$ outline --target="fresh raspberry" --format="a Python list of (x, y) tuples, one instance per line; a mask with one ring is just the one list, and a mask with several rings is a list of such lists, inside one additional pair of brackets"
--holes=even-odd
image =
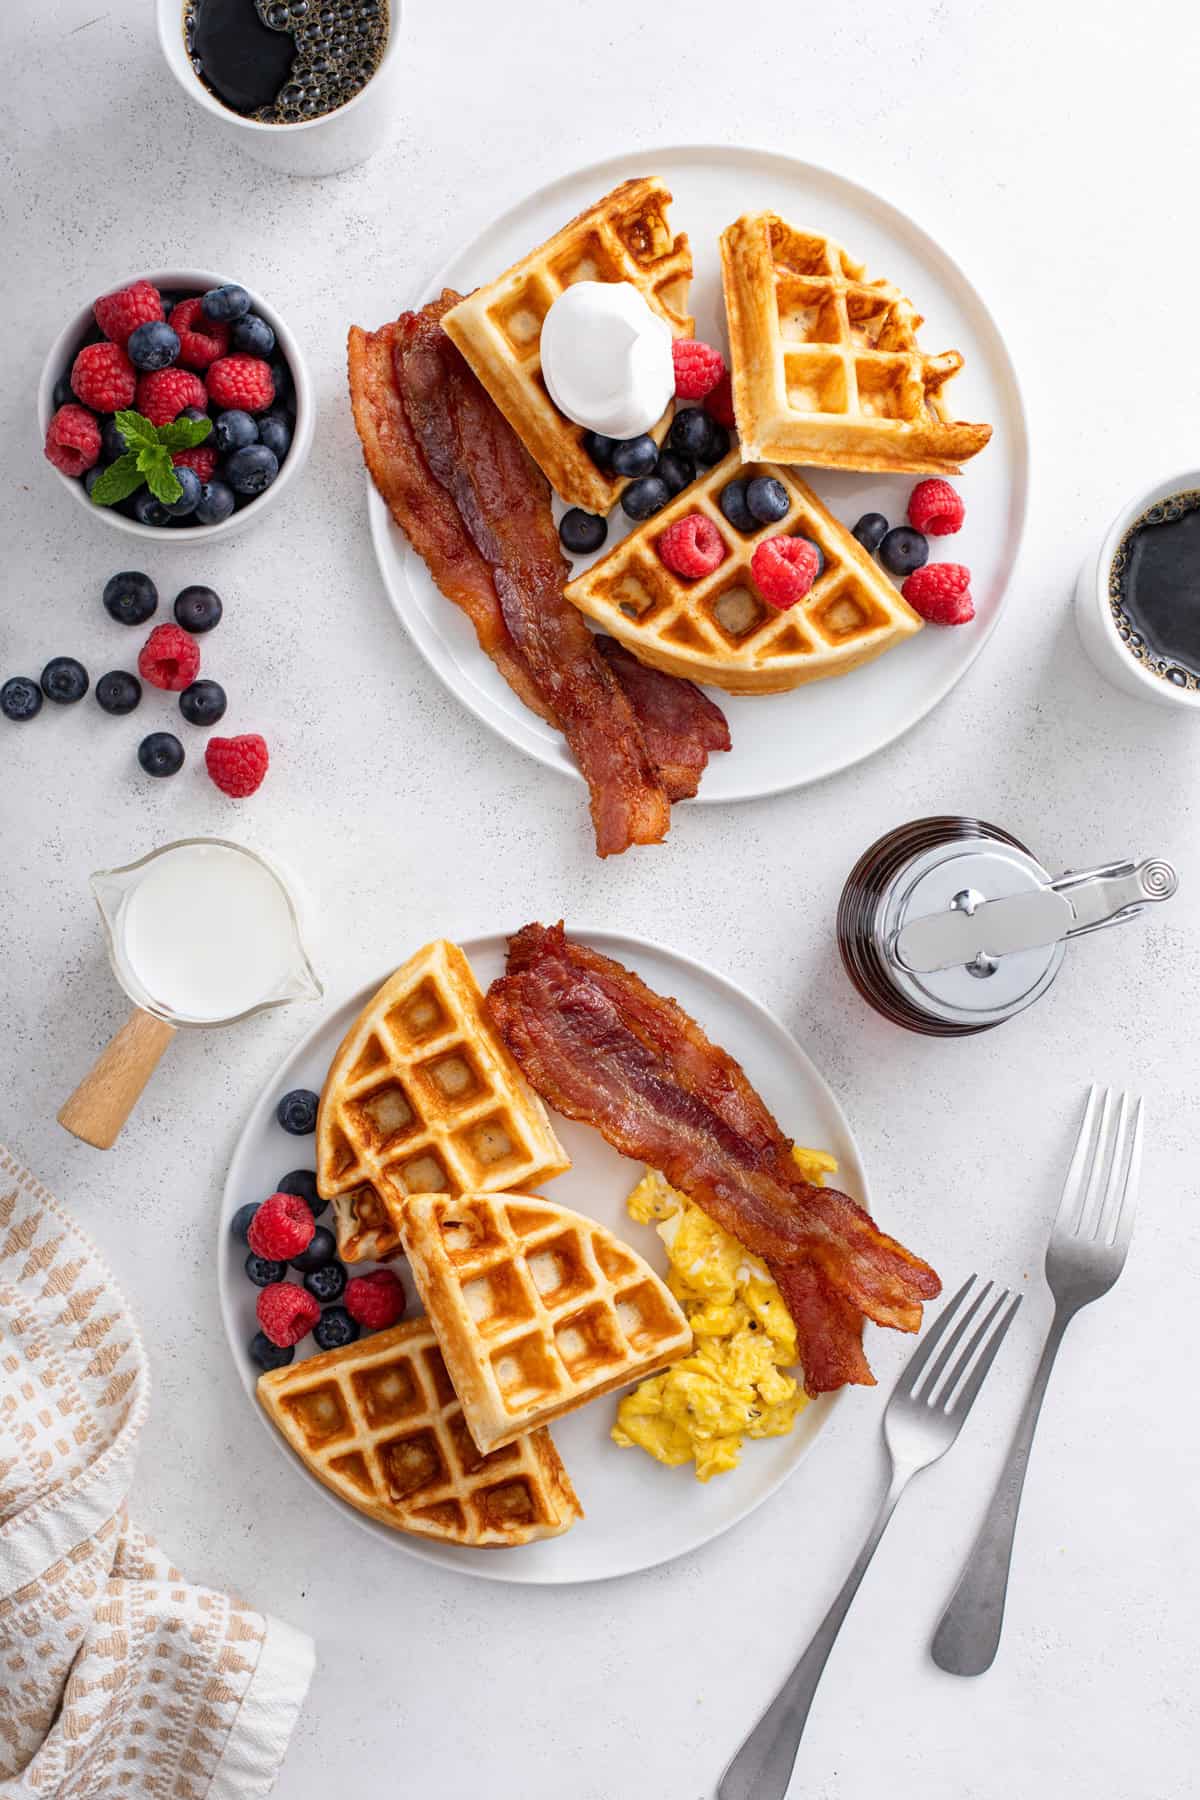
[(261, 735), (252, 733), (230, 738), (213, 737), (209, 739), (205, 752), (206, 768), (215, 785), (232, 798), (248, 797), (257, 790), (265, 776), (269, 761), (268, 747)]
[(256, 1308), (259, 1325), (270, 1341), (281, 1347), (293, 1346), (306, 1336), (320, 1317), (321, 1309), (316, 1299), (302, 1287), (288, 1282), (276, 1282), (260, 1290)]
[(820, 570), (820, 560), (816, 547), (804, 537), (777, 536), (766, 540), (757, 547), (751, 561), (752, 576), (762, 598), (778, 610), (788, 610), (809, 592)]
[(182, 692), (196, 679), (200, 665), (200, 648), (194, 637), (176, 624), (165, 623), (153, 628), (138, 657), (138, 670), (143, 679), (155, 687), (169, 692)]
[(243, 354), (235, 354), (218, 359), (209, 369), (206, 380), (209, 400), (223, 410), (238, 409), (253, 413), (265, 410), (272, 405), (275, 397), (274, 383), (268, 363), (261, 358)]
[(965, 517), (965, 507), (962, 498), (946, 480), (936, 478), (923, 480), (915, 486), (908, 504), (908, 519), (914, 528), (926, 535), (937, 536), (952, 535), (961, 528)]
[(230, 327), (226, 322), (213, 321), (203, 312), (201, 298), (192, 298), (180, 302), (173, 308), (170, 323), (180, 339), (179, 362), (193, 369), (207, 369), (211, 363), (229, 353)]
[(255, 1213), (247, 1232), (247, 1243), (254, 1253), (269, 1260), (288, 1262), (308, 1248), (316, 1228), (312, 1211), (302, 1197), (283, 1192), (275, 1192), (262, 1202)]
[(703, 407), (710, 415), (727, 429), (735, 429), (736, 421), (733, 403), (731, 373), (727, 370), (705, 398)]
[(67, 404), (58, 409), (49, 423), (43, 453), (57, 470), (76, 479), (97, 463), (101, 449), (101, 431), (95, 416), (81, 405)]
[(172, 456), (172, 463), (176, 466), (184, 465), (191, 468), (204, 483), (211, 481), (216, 470), (217, 456), (216, 449), (208, 445), (202, 445), (174, 452)]
[(970, 589), (970, 572), (965, 566), (951, 563), (930, 563), (913, 572), (902, 584), (901, 593), (910, 606), (927, 622), (943, 625), (958, 625), (970, 622), (976, 616)]
[(164, 319), (164, 310), (158, 290), (148, 281), (139, 280), (127, 287), (95, 300), (93, 312), (97, 324), (108, 339), (124, 348), (133, 330), (143, 323)]
[(123, 348), (111, 341), (85, 346), (76, 356), (70, 375), (71, 387), (80, 400), (95, 411), (115, 413), (132, 405), (137, 384), (137, 375)]
[(672, 346), (676, 397), (688, 401), (700, 401), (711, 393), (726, 372), (725, 360), (717, 349), (696, 339), (674, 339)]
[(667, 568), (686, 578), (695, 579), (713, 572), (725, 558), (726, 547), (719, 531), (713, 522), (702, 514), (694, 512), (674, 521), (658, 538), (656, 547), (660, 558)]
[(367, 1275), (353, 1278), (346, 1286), (344, 1304), (351, 1317), (369, 1330), (385, 1329), (400, 1321), (406, 1309), (406, 1300), (403, 1285), (391, 1270), (379, 1269)]
[(195, 406), (206, 410), (208, 398), (203, 381), (194, 373), (175, 365), (161, 370), (141, 374), (136, 383), (136, 409), (155, 426), (171, 423), (186, 407)]

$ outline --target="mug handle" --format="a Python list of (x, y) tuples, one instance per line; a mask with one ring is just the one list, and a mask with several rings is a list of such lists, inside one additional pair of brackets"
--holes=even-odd
[(176, 1027), (137, 1006), (98, 1057), (93, 1066), (57, 1114), (58, 1122), (76, 1137), (98, 1149), (111, 1148), (174, 1034)]

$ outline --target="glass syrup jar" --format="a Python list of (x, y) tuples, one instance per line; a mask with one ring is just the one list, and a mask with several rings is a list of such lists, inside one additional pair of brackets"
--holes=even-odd
[(979, 819), (949, 815), (916, 820), (883, 836), (864, 853), (848, 876), (838, 908), (836, 936), (845, 969), (861, 995), (880, 1014), (907, 1029), (931, 1036), (958, 1037), (991, 1029), (1034, 1003), (1054, 983), (1069, 939), (1136, 917), (1147, 903), (1170, 899), (1178, 885), (1175, 870), (1163, 860), (1118, 863), (1054, 877), (1015, 836)]

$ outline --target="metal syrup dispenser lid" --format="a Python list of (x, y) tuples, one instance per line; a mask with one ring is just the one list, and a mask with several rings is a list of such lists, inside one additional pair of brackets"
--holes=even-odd
[(968, 835), (934, 845), (900, 868), (880, 899), (875, 916), (875, 938), (893, 984), (919, 1012), (952, 1026), (981, 1029), (1001, 1022), (1031, 1004), (1052, 984), (1062, 963), (1068, 939), (1135, 917), (1147, 902), (1169, 899), (1178, 887), (1174, 869), (1165, 861), (1119, 862), (1081, 873), (1069, 872), (1055, 878), (1022, 847), (986, 837)]

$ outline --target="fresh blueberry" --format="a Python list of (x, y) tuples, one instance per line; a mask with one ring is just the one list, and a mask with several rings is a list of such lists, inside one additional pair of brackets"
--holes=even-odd
[(142, 697), (142, 685), (137, 677), (128, 672), (119, 670), (106, 673), (97, 682), (95, 692), (96, 700), (103, 711), (114, 715), (125, 715), (136, 709)]
[(280, 357), (276, 357), (269, 364), (276, 402), (285, 401), (292, 391), (292, 380), (290, 370), (286, 362)]
[(929, 548), (926, 537), (911, 527), (897, 526), (888, 531), (879, 546), (879, 559), (888, 570), (895, 575), (908, 575), (925, 564), (928, 560)]
[(360, 1334), (360, 1326), (343, 1306), (335, 1305), (324, 1310), (313, 1328), (313, 1340), (322, 1351), (339, 1348), (356, 1341)]
[(824, 571), (826, 561), (824, 553), (820, 545), (815, 540), (800, 533), (795, 534), (800, 541), (808, 543), (816, 555), (817, 561), (817, 568), (813, 580), (818, 580)]
[(332, 1260), (317, 1269), (309, 1271), (304, 1275), (303, 1284), (306, 1290), (323, 1305), (340, 1299), (347, 1284), (347, 1273), (343, 1265), (337, 1260)]
[(157, 528), (165, 528), (171, 524), (171, 515), (164, 504), (160, 502), (148, 488), (141, 488), (133, 495), (133, 516), (141, 524)]
[(182, 766), (184, 761), (184, 749), (178, 738), (168, 732), (154, 732), (145, 737), (139, 745), (137, 754), (140, 766), (147, 774), (157, 778), (173, 776)]
[(315, 1172), (305, 1169), (292, 1170), (277, 1183), (275, 1191), (293, 1195), (303, 1199), (316, 1218), (326, 1209), (328, 1202), (318, 1194)]
[(210, 321), (231, 322), (242, 317), (249, 312), (251, 305), (250, 296), (244, 288), (235, 284), (227, 284), (208, 291), (202, 296), (201, 309)]
[(104, 465), (97, 464), (84, 473), (83, 482), (85, 492), (90, 499), (94, 487), (104, 472)]
[(259, 428), (254, 419), (248, 412), (238, 409), (231, 409), (218, 414), (213, 427), (213, 440), (220, 455), (226, 455), (257, 441), (259, 436)]
[(730, 439), (728, 430), (710, 415), (705, 415), (708, 423), (708, 433), (706, 447), (699, 460), (703, 463), (711, 465), (721, 461), (729, 453)]
[(290, 447), (293, 434), (292, 422), (285, 414), (278, 412), (271, 412), (260, 416), (257, 422), (259, 441), (265, 444), (282, 462)]
[(52, 406), (55, 411), (65, 405), (78, 403), (75, 396), (68, 376), (64, 376), (56, 383), (52, 392)]
[(317, 1225), (309, 1244), (303, 1252), (291, 1258), (292, 1266), (303, 1273), (308, 1273), (324, 1266), (335, 1257), (337, 1248), (336, 1241), (333, 1233), (325, 1227)]
[(175, 467), (175, 474), (180, 484), (181, 494), (177, 500), (164, 503), (166, 511), (173, 518), (184, 518), (194, 513), (199, 499), (202, 484), (199, 475), (189, 466), (182, 464)]
[(185, 408), (177, 415), (177, 419), (184, 419), (193, 422), (198, 422), (209, 419), (209, 415), (206, 410), (197, 406), (190, 406)]
[(232, 1235), (243, 1242), (247, 1242), (250, 1225), (258, 1209), (259, 1203), (255, 1202), (246, 1203), (238, 1209), (231, 1220), (230, 1228)]
[(276, 454), (262, 444), (252, 444), (236, 451), (227, 459), (223, 467), (224, 476), (235, 493), (250, 496), (258, 495), (271, 485), (278, 473), (279, 463)]
[(231, 344), (235, 351), (269, 360), (275, 349), (275, 333), (266, 321), (254, 313), (246, 313), (234, 321), (231, 333)]
[(151, 320), (135, 328), (128, 338), (126, 349), (129, 359), (137, 369), (144, 371), (157, 371), (169, 366), (177, 360), (180, 349), (180, 340), (176, 331), (163, 320)]
[(268, 1259), (251, 1252), (245, 1259), (244, 1268), (246, 1275), (255, 1286), (262, 1288), (285, 1279), (287, 1266), (285, 1262)]
[(18, 676), (7, 679), (0, 688), (0, 710), (6, 718), (14, 722), (24, 722), (36, 716), (43, 704), (43, 695), (40, 686), (30, 678)]
[(282, 1097), (276, 1108), (277, 1121), (284, 1130), (295, 1136), (308, 1135), (315, 1131), (319, 1097), (313, 1090), (297, 1089), (289, 1092)]
[(61, 656), (53, 658), (45, 665), (40, 678), (40, 686), (46, 698), (60, 705), (74, 704), (83, 698), (89, 688), (89, 679), (86, 669), (78, 660), (70, 657)]
[(723, 514), (732, 526), (743, 534), (751, 534), (759, 529), (759, 521), (751, 511), (747, 501), (748, 481), (739, 478), (728, 483), (718, 494), (718, 503)]
[(639, 478), (651, 475), (655, 471), (659, 456), (659, 446), (649, 434), (642, 435), (618, 442), (614, 449), (611, 460), (611, 468), (614, 473), (625, 478)]
[(230, 516), (234, 510), (236, 501), (233, 491), (224, 481), (213, 480), (202, 485), (194, 516), (196, 523), (202, 525), (218, 524)]
[(719, 459), (713, 453), (713, 430), (715, 423), (701, 407), (690, 407), (678, 410), (673, 419), (667, 438), (667, 448), (698, 463), (709, 464)]
[(179, 694), (179, 706), (184, 719), (190, 724), (201, 727), (209, 727), (215, 724), (224, 716), (227, 706), (227, 697), (222, 687), (216, 681), (202, 678), (192, 683)]
[(623, 491), (621, 497), (622, 509), (630, 519), (641, 521), (652, 517), (666, 505), (671, 497), (667, 483), (657, 474), (632, 481)]
[(660, 454), (655, 472), (667, 485), (670, 495), (674, 497), (681, 492), (694, 481), (696, 474), (695, 463), (689, 458), (674, 451), (665, 451)]
[(559, 524), (559, 534), (562, 545), (569, 553), (579, 555), (588, 554), (600, 548), (607, 536), (607, 520), (601, 515), (593, 515), (576, 506), (565, 512)]
[(889, 530), (889, 523), (885, 516), (876, 512), (870, 512), (861, 516), (853, 528), (852, 535), (870, 554), (876, 554)]
[(611, 472), (613, 455), (618, 446), (619, 440), (593, 431), (586, 431), (583, 440), (583, 447), (595, 465), (603, 471)]
[(115, 418), (109, 418), (104, 421), (101, 432), (101, 455), (104, 462), (112, 462), (127, 453), (127, 445), (125, 439), (116, 424)]
[(103, 591), (103, 605), (112, 618), (123, 625), (136, 626), (143, 624), (154, 614), (158, 604), (158, 592), (155, 584), (144, 572), (124, 571), (116, 574), (107, 582)]
[(761, 525), (776, 523), (785, 517), (790, 509), (790, 500), (786, 489), (780, 481), (771, 477), (756, 477), (746, 484), (745, 499), (748, 510)]
[(204, 585), (190, 585), (179, 592), (174, 603), (174, 615), (177, 622), (182, 628), (195, 635), (201, 635), (215, 628), (222, 616), (222, 602), (214, 590)]
[(264, 1371), (269, 1371), (291, 1364), (295, 1354), (294, 1346), (277, 1346), (262, 1331), (258, 1331), (249, 1343), (249, 1354), (256, 1364)]

